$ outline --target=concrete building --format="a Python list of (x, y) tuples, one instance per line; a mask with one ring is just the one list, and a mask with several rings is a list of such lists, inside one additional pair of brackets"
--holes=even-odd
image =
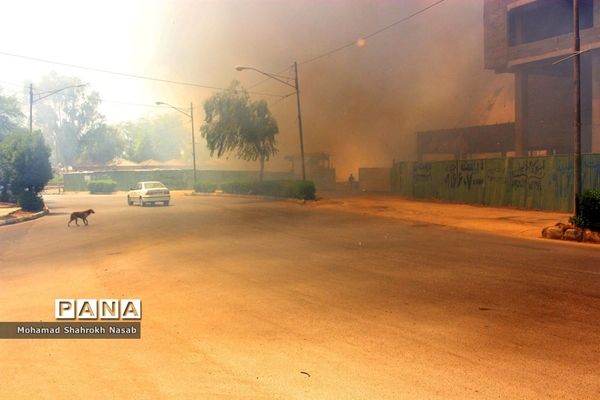
[(496, 158), (514, 156), (515, 132), (515, 123), (503, 123), (502, 124), (474, 126), (468, 127), (417, 132), (417, 161), (431, 161), (467, 159)]
[[(572, 59), (557, 62), (572, 54), (573, 48), (572, 13), (572, 0), (484, 0), (484, 56), (485, 68), (501, 73), (511, 73), (515, 75), (515, 150), (517, 155), (540, 154), (558, 154), (571, 153), (573, 149), (573, 78)], [(582, 153), (600, 153), (600, 0), (580, 0), (581, 59), (582, 145)]]

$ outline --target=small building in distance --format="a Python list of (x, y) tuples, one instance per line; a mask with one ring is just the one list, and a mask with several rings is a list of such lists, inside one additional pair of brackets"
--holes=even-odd
[[(499, 73), (515, 74), (515, 107), (514, 148), (517, 156), (536, 154), (564, 154), (573, 152), (573, 61), (572, 57), (574, 36), (572, 24), (573, 0), (484, 0), (484, 67)], [(580, 0), (581, 70), (581, 95), (582, 153), (600, 152), (600, 0)]]
[(185, 161), (179, 160), (172, 160), (160, 161), (149, 159), (138, 163), (133, 161), (121, 158), (116, 158), (104, 164), (81, 163), (73, 166), (71, 170), (74, 171), (97, 171), (110, 170), (114, 171), (133, 170), (162, 169), (166, 170), (171, 169), (190, 169), (191, 165)]
[[(313, 181), (318, 189), (322, 189), (331, 190), (335, 189), (336, 181), (335, 168), (333, 168), (330, 154), (322, 152), (318, 152), (314, 153), (305, 153), (305, 165), (306, 179)], [(291, 172), (296, 179), (301, 179), (302, 175), (302, 166), (300, 154), (287, 155), (284, 159), (291, 162)]]

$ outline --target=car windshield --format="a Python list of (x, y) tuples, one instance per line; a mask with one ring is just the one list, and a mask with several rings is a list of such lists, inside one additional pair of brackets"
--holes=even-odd
[(145, 183), (144, 186), (146, 188), (165, 188), (165, 187), (162, 183), (156, 182), (153, 182), (149, 183)]

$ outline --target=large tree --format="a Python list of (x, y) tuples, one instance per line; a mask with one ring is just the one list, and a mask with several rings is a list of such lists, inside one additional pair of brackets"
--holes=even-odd
[[(44, 135), (52, 150), (54, 161), (65, 166), (72, 165), (80, 158), (80, 139), (88, 133), (100, 127), (104, 122), (104, 116), (98, 112), (98, 107), (101, 101), (98, 92), (91, 91), (89, 86), (75, 86), (82, 85), (81, 80), (75, 77), (67, 77), (59, 75), (54, 72), (42, 78), (40, 82), (34, 85), (35, 93), (34, 98), (45, 97), (34, 104), (34, 124), (42, 129)], [(52, 94), (52, 92), (66, 87), (70, 88)]]
[(264, 163), (277, 153), (276, 138), (278, 131), (278, 126), (276, 121), (272, 116), (265, 101), (252, 101), (247, 93), (237, 81), (233, 81), (229, 88), (225, 91), (217, 93), (207, 100), (204, 105), (205, 117), (204, 123), (200, 129), (202, 137), (206, 139), (210, 155), (220, 157), (234, 152), (238, 157), (247, 161), (260, 161), (260, 171), (259, 180), (263, 181)]
[(184, 155), (189, 153), (189, 127), (183, 123), (179, 115), (175, 113), (171, 113), (152, 118), (145, 118), (120, 124), (116, 127), (123, 141), (125, 157), (137, 162), (152, 159), (162, 161), (185, 158)]
[(278, 126), (276, 121), (272, 116), (268, 108), (266, 101), (260, 100), (261, 101), (251, 102), (248, 107), (249, 117), (245, 128), (240, 131), (242, 140), (238, 148), (238, 155), (243, 159), (247, 161), (254, 161), (258, 160), (260, 163), (260, 175), (259, 180), (263, 181), (264, 163), (277, 153), (276, 140), (275, 136), (278, 132)]
[(12, 96), (5, 96), (0, 93), (0, 140), (8, 134), (12, 132), (24, 122), (24, 116), (20, 108), (18, 100)]
[(80, 138), (80, 161), (85, 162), (90, 162), (100, 164), (104, 164), (116, 157), (121, 156), (123, 151), (123, 141), (116, 128), (104, 124), (102, 124), (97, 127), (89, 131)]

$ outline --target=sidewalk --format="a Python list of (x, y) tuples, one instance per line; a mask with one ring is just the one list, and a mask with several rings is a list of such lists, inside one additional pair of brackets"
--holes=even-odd
[(20, 207), (13, 207), (16, 205), (9, 203), (0, 203), (0, 226), (9, 225), (32, 220), (39, 218), (50, 213), (47, 207), (44, 207), (44, 210), (37, 212), (22, 211)]
[(16, 207), (16, 205), (12, 203), (0, 203), (0, 218), (6, 217), (7, 216), (13, 212), (20, 210), (20, 207)]
[(311, 204), (312, 207), (320, 208), (337, 209), (349, 212), (401, 219), (402, 220), (487, 232), (516, 237), (541, 238), (541, 229), (559, 222), (567, 223), (571, 213), (526, 210), (506, 208), (495, 208), (477, 205), (458, 204), (400, 198), (389, 194), (359, 194), (353, 195), (341, 193), (330, 192), (324, 194), (322, 199)]

